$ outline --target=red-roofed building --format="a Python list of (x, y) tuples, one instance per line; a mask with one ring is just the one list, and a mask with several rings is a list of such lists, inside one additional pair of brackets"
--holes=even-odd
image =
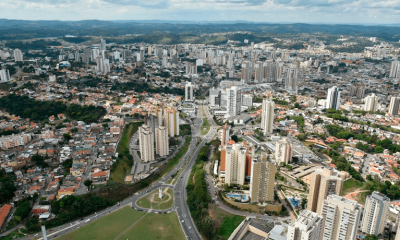
[(0, 229), (1, 229), (3, 225), (5, 222), (5, 221), (11, 210), (12, 206), (8, 204), (4, 204), (3, 207), (0, 208)]

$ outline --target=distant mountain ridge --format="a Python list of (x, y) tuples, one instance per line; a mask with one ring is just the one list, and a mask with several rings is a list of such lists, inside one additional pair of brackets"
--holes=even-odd
[(182, 21), (150, 20), (125, 20), (115, 21), (93, 20), (71, 21), (43, 20), (39, 21), (0, 19), (0, 40), (9, 40), (35, 38), (54, 37), (62, 37), (66, 35), (83, 36), (89, 35), (94, 36), (116, 36), (130, 34), (149, 34), (157, 32), (167, 32), (171, 34), (189, 33), (194, 34), (223, 32), (242, 31), (247, 31), (259, 33), (313, 33), (317, 32), (331, 34), (356, 35), (381, 38), (387, 41), (398, 42), (400, 38), (400, 25), (357, 25), (335, 24), (279, 23), (262, 23), (242, 21), (206, 22)]

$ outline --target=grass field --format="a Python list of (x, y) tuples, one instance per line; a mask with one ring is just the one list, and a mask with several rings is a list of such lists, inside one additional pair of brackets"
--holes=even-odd
[(116, 165), (113, 171), (111, 172), (110, 181), (123, 183), (126, 175), (128, 171), (130, 172), (133, 162), (129, 152), (129, 143), (132, 136), (138, 129), (138, 127), (142, 125), (143, 123), (144, 122), (139, 122), (137, 123), (131, 123), (127, 125), (123, 133), (123, 135), (117, 147), (117, 151), (119, 155), (118, 159), (117, 160)]
[(357, 189), (362, 187), (363, 185), (363, 183), (354, 179), (349, 179), (351, 180), (348, 180), (343, 183), (343, 187), (341, 195), (343, 196), (356, 190)]
[(208, 118), (203, 118), (203, 122), (201, 128), (201, 135), (205, 135), (209, 132), (210, 128), (210, 125), (207, 119)]
[(96, 240), (105, 239), (103, 240), (113, 239), (119, 235), (122, 232), (128, 228), (134, 223), (139, 220), (142, 216), (146, 214), (145, 212), (136, 211), (130, 207), (127, 206), (107, 216), (94, 221), (91, 223), (78, 229), (73, 231), (56, 239), (63, 240), (67, 240), (71, 239), (78, 240), (84, 240), (89, 239)]
[(183, 231), (181, 227), (177, 216), (175, 212), (167, 214), (148, 214), (144, 217), (137, 223), (131, 228), (126, 231), (119, 239), (122, 240), (130, 239), (128, 240), (136, 239), (140, 240), (145, 239), (152, 239), (175, 240), (184, 240), (185, 236)]
[[(167, 193), (171, 194), (169, 195), (171, 196), (166, 195), (165, 193), (164, 198), (161, 202), (157, 198), (152, 204), (149, 199), (150, 195), (157, 194), (158, 197), (158, 189), (155, 190), (143, 197), (137, 201), (137, 205), (140, 207), (150, 209), (150, 208), (160, 210), (165, 210), (171, 208), (173, 205), (173, 190), (168, 188)], [(165, 201), (167, 202), (162, 202)]]
[(222, 238), (223, 239), (228, 239), (232, 233), (239, 225), (245, 218), (245, 217), (232, 214), (224, 211), (219, 208), (214, 204), (209, 204), (209, 208), (208, 208), (210, 215), (216, 222), (216, 223), (220, 225), (220, 229), (219, 234)]

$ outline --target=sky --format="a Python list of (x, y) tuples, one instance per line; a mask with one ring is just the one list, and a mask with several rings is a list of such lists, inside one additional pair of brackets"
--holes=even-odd
[(258, 22), (295, 23), (337, 23), (360, 24), (389, 24), (400, 23), (400, 0), (0, 0), (0, 18), (31, 20), (85, 20), (89, 19), (108, 20), (171, 20), (194, 21), (227, 21), (242, 20)]

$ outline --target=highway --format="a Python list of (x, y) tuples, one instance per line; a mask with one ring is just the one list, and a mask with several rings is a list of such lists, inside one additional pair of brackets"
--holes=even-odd
[[(216, 130), (214, 126), (211, 127), (209, 132), (198, 145), (196, 145), (198, 136), (200, 136), (200, 128), (202, 124), (202, 112), (200, 106), (198, 113), (198, 117), (196, 118), (192, 127), (192, 139), (187, 152), (183, 159), (178, 163), (176, 167), (158, 181), (145, 189), (136, 193), (132, 196), (111, 207), (76, 221), (68, 223), (52, 229), (47, 229), (47, 233), (48, 239), (63, 235), (69, 232), (88, 224), (92, 221), (105, 216), (119, 209), (128, 205), (139, 211), (144, 211), (156, 213), (160, 213), (176, 211), (180, 222), (187, 239), (202, 239), (191, 217), (190, 212), (186, 203), (187, 196), (186, 193), (186, 188), (191, 170), (194, 164), (200, 149), (216, 134)], [(173, 208), (165, 210), (156, 210), (142, 209), (136, 205), (136, 201), (156, 189), (161, 187), (168, 187), (174, 190), (174, 204)], [(181, 172), (175, 184), (173, 185), (165, 183), (170, 177), (178, 172), (182, 167), (184, 168)], [(27, 235), (24, 239), (38, 238), (42, 234), (40, 233), (33, 235)], [(44, 238), (39, 238), (40, 240)]]

